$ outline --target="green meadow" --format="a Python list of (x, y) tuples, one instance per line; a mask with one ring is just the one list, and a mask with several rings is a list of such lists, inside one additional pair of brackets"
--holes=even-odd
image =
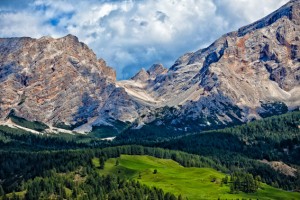
[[(176, 195), (180, 194), (185, 198), (190, 200), (207, 199), (260, 199), (267, 200), (276, 199), (280, 200), (285, 199), (300, 199), (300, 193), (290, 192), (275, 188), (262, 183), (258, 192), (250, 194), (242, 193), (234, 194), (230, 194), (229, 184), (221, 184), (221, 180), (226, 175), (211, 168), (187, 168), (170, 159), (160, 159), (149, 156), (127, 155), (122, 155), (118, 158), (113, 158), (106, 161), (104, 169), (100, 169), (98, 170), (101, 175), (117, 175), (124, 178), (139, 180), (140, 182), (149, 186), (154, 186), (162, 189), (166, 192), (170, 192)], [(99, 158), (93, 159), (93, 164), (97, 167), (99, 167)], [(153, 173), (156, 168), (157, 173)], [(116, 166), (117, 159), (119, 164)]]

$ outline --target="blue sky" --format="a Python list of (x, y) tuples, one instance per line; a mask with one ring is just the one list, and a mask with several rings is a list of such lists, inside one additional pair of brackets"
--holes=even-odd
[(17, 37), (26, 36), (36, 38), (44, 36), (61, 37), (70, 33), (77, 36), (79, 40), (89, 45), (99, 58), (105, 59), (108, 65), (112, 66), (117, 72), (118, 79), (126, 79), (131, 77), (141, 68), (148, 68), (155, 63), (161, 63), (166, 67), (170, 67), (178, 57), (187, 52), (195, 51), (208, 45), (222, 35), (259, 19), (285, 4), (289, 0), (128, 0), (124, 1), (108, 0), (91, 0), (87, 1), (63, 0), (0, 0), (0, 37)]

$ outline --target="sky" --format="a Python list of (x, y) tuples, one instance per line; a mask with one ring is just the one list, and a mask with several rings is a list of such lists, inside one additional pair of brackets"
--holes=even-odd
[(20, 37), (24, 36), (38, 38), (45, 36), (50, 36), (56, 38), (71, 34), (75, 35), (95, 52), (98, 58), (102, 58), (117, 71), (118, 80), (130, 78), (142, 68), (148, 69), (153, 63), (160, 63), (169, 68), (181, 55), (206, 47), (225, 33), (234, 31), (265, 16), (285, 4), (289, 0), (125, 0), (121, 1), (113, 0), (84, 0), (80, 1), (70, 0), (0, 0), (0, 37)]

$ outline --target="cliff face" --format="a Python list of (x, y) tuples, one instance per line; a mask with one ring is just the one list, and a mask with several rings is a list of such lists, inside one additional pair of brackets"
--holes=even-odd
[(300, 101), (300, 1), (291, 1), (280, 9), (259, 21), (241, 28), (237, 31), (224, 35), (207, 48), (186, 54), (179, 58), (171, 68), (167, 69), (159, 64), (154, 65), (148, 70), (142, 70), (130, 80), (116, 81), (115, 71), (106, 65), (103, 59), (98, 60), (93, 52), (84, 44), (78, 41), (77, 37), (70, 35), (57, 39), (44, 37), (39, 39), (23, 38), (16, 38), (0, 39), (0, 117), (3, 121), (13, 109), (16, 115), (30, 120), (41, 121), (52, 125), (60, 123), (71, 124), (82, 124), (87, 122), (90, 130), (91, 125), (98, 125), (108, 119), (135, 122), (138, 127), (145, 123), (165, 124), (173, 127), (182, 126), (189, 130), (184, 124), (194, 122), (196, 129), (207, 126), (227, 124), (237, 121), (245, 121), (264, 116), (269, 112), (287, 107), (291, 109), (299, 107)]
[(40, 121), (51, 124), (62, 122), (67, 123), (72, 123), (81, 122), (91, 116), (96, 116), (99, 110), (104, 104), (112, 92), (115, 88), (114, 84), (116, 79), (115, 71), (111, 68), (107, 66), (103, 60), (98, 60), (95, 55), (86, 45), (82, 43), (74, 36), (70, 35), (62, 38), (56, 39), (45, 37), (39, 39), (23, 38), (16, 38), (0, 39), (0, 64), (1, 68), (0, 75), (0, 95), (1, 109), (0, 116), (3, 120), (13, 108), (16, 115), (32, 120)]

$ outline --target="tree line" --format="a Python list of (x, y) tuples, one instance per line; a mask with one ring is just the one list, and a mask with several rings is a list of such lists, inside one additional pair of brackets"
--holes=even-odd
[[(110, 158), (118, 158), (121, 154), (134, 155), (147, 155), (157, 157), (157, 158), (172, 159), (184, 166), (189, 167), (211, 167), (226, 172), (226, 168), (210, 159), (205, 157), (172, 150), (167, 150), (160, 148), (154, 148), (135, 145), (128, 145), (124, 146), (110, 147), (102, 149), (91, 149), (71, 150), (49, 151), (30, 152), (26, 151), (25, 152), (19, 151), (0, 151), (0, 178), (2, 181), (2, 188), (5, 193), (10, 193), (14, 191), (21, 191), (25, 187), (21, 184), (36, 177), (42, 177), (41, 179), (47, 177), (51, 177), (52, 171), (59, 173), (69, 173), (81, 167), (89, 169), (93, 168), (92, 161), (93, 157), (98, 157), (103, 164), (103, 168), (106, 160)], [(28, 188), (27, 191), (31, 191)]]

